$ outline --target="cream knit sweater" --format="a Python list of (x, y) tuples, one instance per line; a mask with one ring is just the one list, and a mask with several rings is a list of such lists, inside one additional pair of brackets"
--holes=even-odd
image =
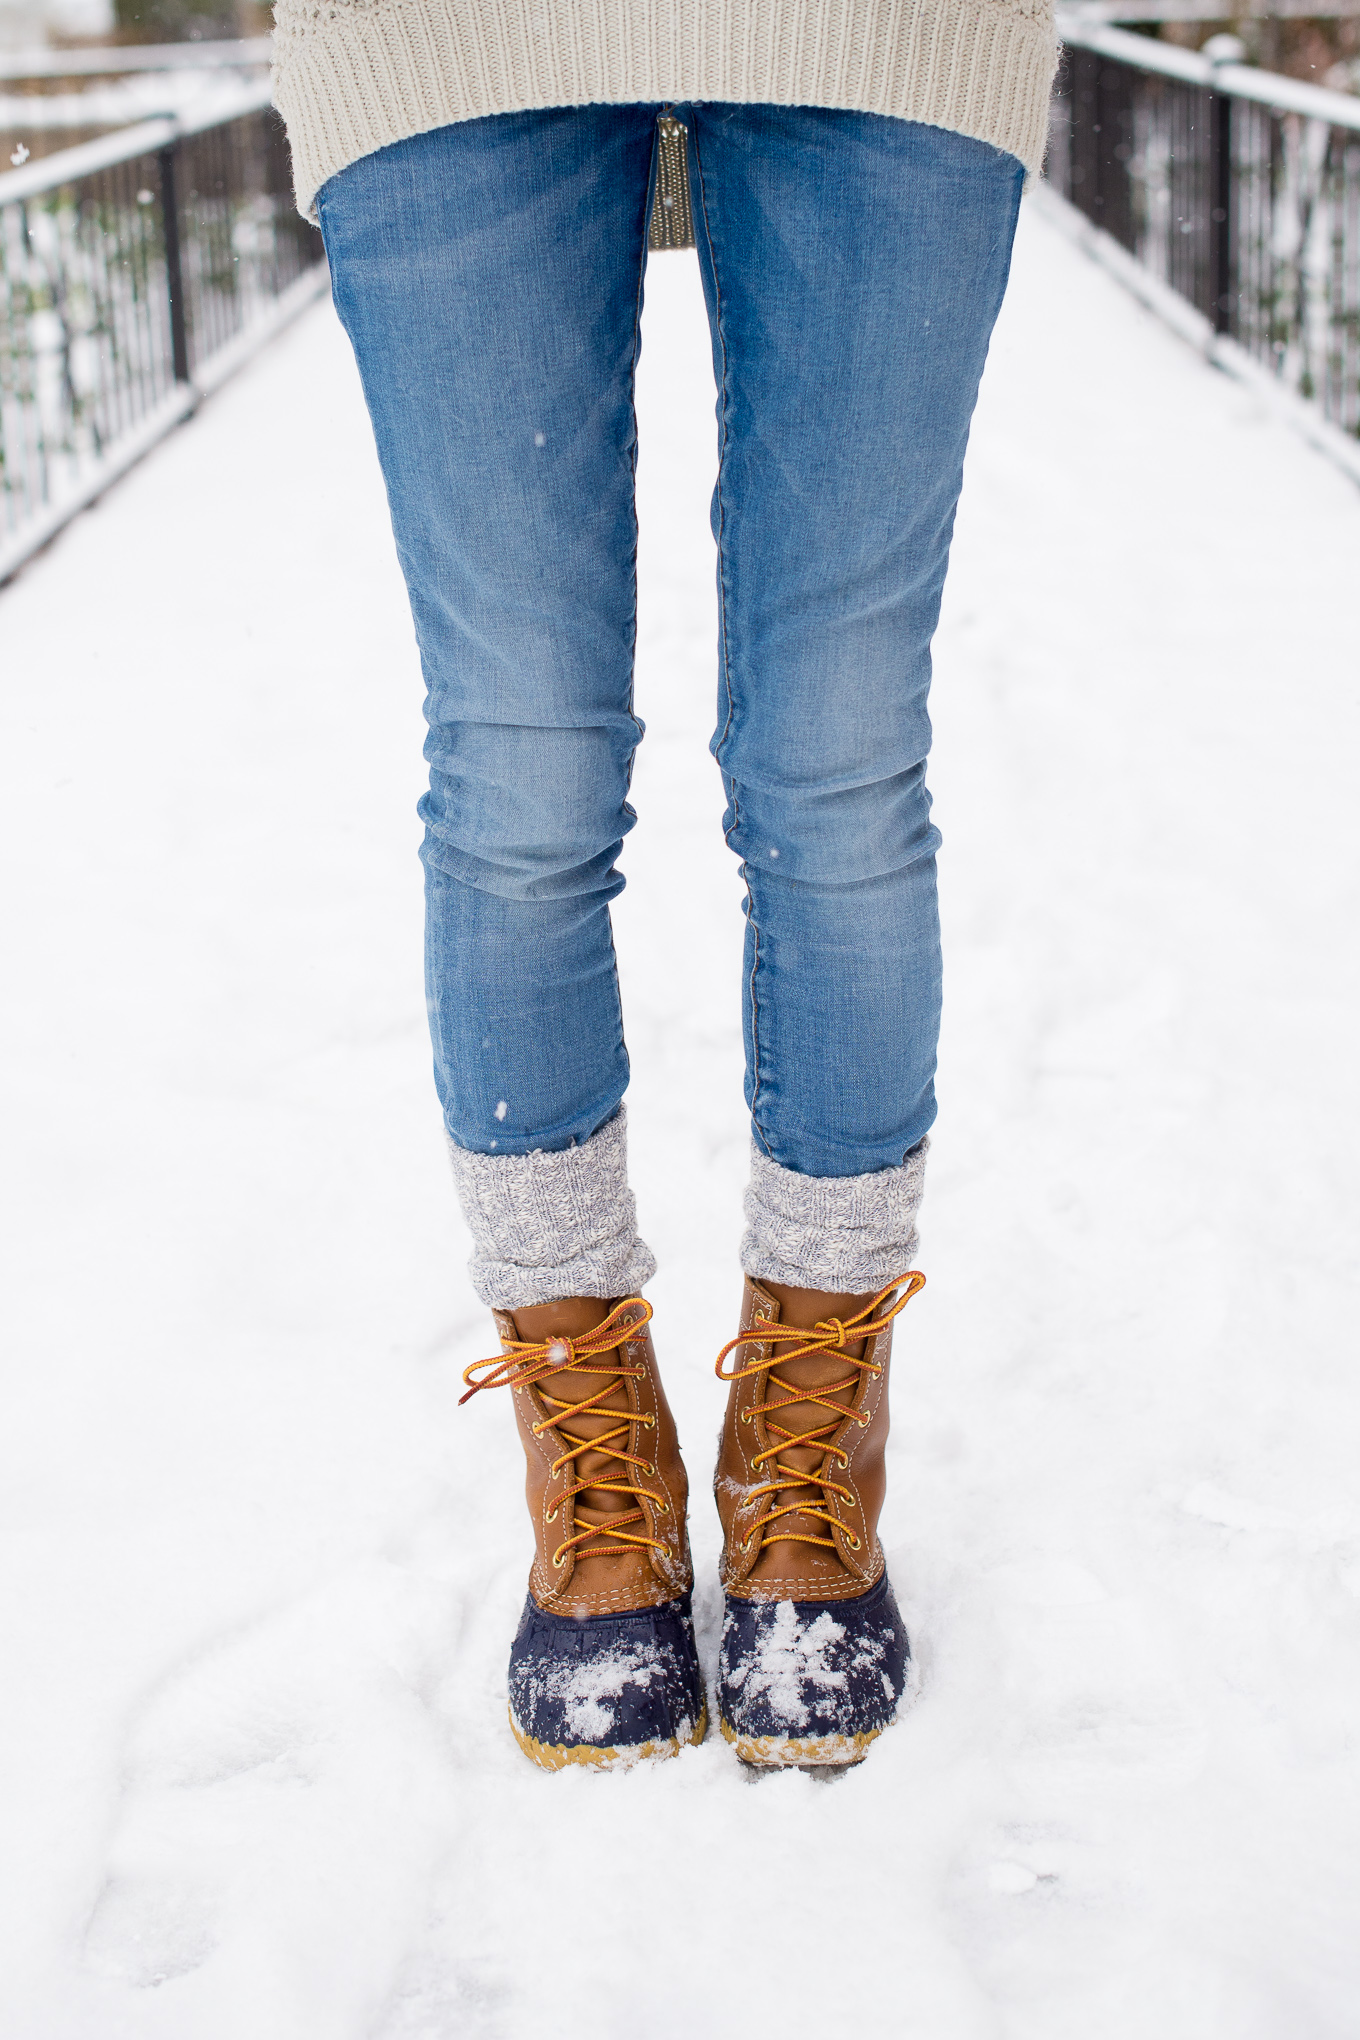
[(832, 107), (897, 116), (955, 130), (1008, 150), (1034, 172), (1042, 163), (1055, 52), (1052, 0), (276, 0), (275, 97), (288, 126), (299, 207), (312, 216), (315, 193), (328, 178), (357, 158), (412, 134), (477, 116), (575, 104), (702, 100)]

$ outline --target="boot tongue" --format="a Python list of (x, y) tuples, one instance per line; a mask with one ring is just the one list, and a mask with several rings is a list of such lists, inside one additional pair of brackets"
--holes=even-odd
[[(767, 1379), (768, 1388), (761, 1400), (782, 1402), (784, 1394), (801, 1388), (822, 1391), (822, 1402), (791, 1401), (765, 1417), (770, 1446), (779, 1448), (767, 1463), (772, 1478), (775, 1459), (783, 1469), (838, 1477), (839, 1462), (827, 1463), (826, 1445), (780, 1446), (780, 1436), (822, 1431), (824, 1441), (834, 1435), (833, 1425), (839, 1425), (827, 1403), (847, 1411), (854, 1404), (861, 1376), (853, 1361), (863, 1355), (865, 1341), (856, 1340), (834, 1349), (793, 1358), (776, 1357)], [(769, 1290), (781, 1304), (780, 1323), (815, 1333), (816, 1323), (851, 1317), (870, 1298), (796, 1290), (770, 1283)], [(833, 1549), (777, 1540), (762, 1551), (751, 1577), (768, 1582), (807, 1575), (809, 1566), (841, 1573), (839, 1554)], [(827, 1539), (831, 1534), (823, 1517), (798, 1510), (781, 1518), (776, 1528), (791, 1537)], [(820, 1510), (825, 1506), (824, 1489), (815, 1481), (804, 1488), (785, 1487), (770, 1503), (779, 1509), (802, 1503)], [(834, 1383), (846, 1385), (827, 1395)]]
[[(602, 1322), (614, 1305), (607, 1301), (574, 1298), (515, 1312), (515, 1322), (521, 1338), (531, 1341), (578, 1338)], [(607, 1372), (624, 1364), (620, 1348), (588, 1359), (589, 1371), (568, 1365), (538, 1381), (539, 1392), (549, 1399), (548, 1408), (555, 1414), (559, 1404), (575, 1404), (597, 1396), (609, 1381)], [(616, 1377), (608, 1393), (595, 1409), (567, 1419), (567, 1429), (575, 1438), (596, 1438), (618, 1428), (618, 1413), (628, 1414), (630, 1405), (625, 1381)], [(575, 1515), (581, 1524), (593, 1524), (633, 1507), (633, 1497), (608, 1490), (587, 1488), (575, 1497)], [(624, 1477), (626, 1469), (606, 1451), (585, 1451), (575, 1457), (572, 1484), (595, 1477), (615, 1483)], [(630, 1445), (626, 1434), (612, 1441), (626, 1452)], [(569, 1359), (569, 1348), (562, 1343), (562, 1358)], [(570, 1449), (564, 1437), (561, 1450)]]
[[(784, 1433), (795, 1437), (817, 1429), (825, 1439), (835, 1435), (832, 1426), (839, 1423), (828, 1403), (848, 1411), (854, 1400), (860, 1374), (850, 1360), (863, 1354), (863, 1340), (828, 1354), (808, 1355), (789, 1361), (780, 1361), (773, 1367), (768, 1401), (780, 1398), (781, 1390), (772, 1379), (776, 1375), (785, 1389), (812, 1388), (823, 1392), (821, 1401), (788, 1403), (765, 1418), (772, 1447)], [(824, 1445), (782, 1446), (776, 1455), (781, 1468), (817, 1474), (825, 1469), (834, 1477), (837, 1466), (827, 1467)], [(817, 1518), (785, 1518), (780, 1527), (801, 1535), (828, 1535), (826, 1525)], [(810, 1484), (806, 1490), (785, 1489), (779, 1497), (779, 1507), (806, 1500), (822, 1507), (823, 1494), (820, 1485)], [(825, 1393), (833, 1383), (847, 1383), (830, 1395)]]

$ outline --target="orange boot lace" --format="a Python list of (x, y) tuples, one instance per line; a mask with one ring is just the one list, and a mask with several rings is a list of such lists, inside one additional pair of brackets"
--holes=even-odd
[[(893, 1280), (851, 1318), (821, 1320), (811, 1329), (769, 1322), (750, 1328), (725, 1344), (714, 1363), (718, 1378), (729, 1383), (764, 1373), (766, 1399), (742, 1414), (744, 1419), (763, 1415), (769, 1434), (779, 1441), (751, 1456), (751, 1467), (768, 1471), (766, 1482), (752, 1489), (748, 1498), (766, 1497), (766, 1508), (743, 1541), (744, 1550), (759, 1532), (761, 1550), (781, 1541), (837, 1548), (835, 1538), (783, 1526), (791, 1516), (825, 1525), (829, 1532), (843, 1526), (827, 1505), (833, 1493), (853, 1505), (854, 1493), (833, 1478), (834, 1470), (848, 1471), (849, 1454), (829, 1442), (851, 1413), (863, 1429), (871, 1418), (834, 1398), (858, 1387), (864, 1377), (879, 1378), (883, 1367), (844, 1349), (863, 1342), (866, 1349), (926, 1283), (923, 1273), (911, 1271)], [(841, 1353), (849, 1370), (842, 1378), (820, 1386), (799, 1386), (782, 1378), (776, 1370), (781, 1365), (812, 1354), (828, 1357)], [(724, 1361), (739, 1347), (756, 1344), (792, 1347), (724, 1373)], [(777, 1422), (777, 1414), (799, 1405), (826, 1412), (824, 1419), (795, 1432)], [(820, 1468), (790, 1466), (784, 1456), (800, 1450), (822, 1453)], [(903, 1293), (879, 1316), (879, 1307), (900, 1288)]]
[[(468, 1385), (459, 1407), (484, 1388), (536, 1386), (551, 1413), (531, 1425), (535, 1438), (552, 1432), (563, 1449), (553, 1463), (551, 1474), (569, 1468), (576, 1483), (565, 1489), (546, 1518), (552, 1523), (563, 1504), (587, 1493), (634, 1497), (633, 1505), (604, 1510), (578, 1505), (575, 1515), (582, 1527), (559, 1544), (551, 1559), (559, 1570), (570, 1552), (579, 1558), (619, 1555), (630, 1547), (667, 1548), (638, 1528), (647, 1522), (640, 1501), (649, 1499), (663, 1515), (670, 1509), (664, 1496), (637, 1484), (636, 1475), (654, 1476), (655, 1465), (636, 1450), (635, 1428), (654, 1428), (656, 1418), (604, 1407), (627, 1380), (645, 1378), (643, 1367), (590, 1364), (617, 1351), (621, 1342), (652, 1318), (652, 1307), (637, 1296), (622, 1300), (596, 1328), (574, 1338), (556, 1334), (540, 1342), (507, 1341), (504, 1353), (471, 1363), (462, 1376)], [(599, 1380), (599, 1388), (575, 1401), (546, 1387), (548, 1380), (569, 1372)], [(618, 1424), (591, 1436), (568, 1427), (579, 1420), (615, 1419)], [(617, 1467), (604, 1466), (582, 1479), (578, 1461), (596, 1453)], [(606, 1541), (591, 1546), (593, 1536)]]

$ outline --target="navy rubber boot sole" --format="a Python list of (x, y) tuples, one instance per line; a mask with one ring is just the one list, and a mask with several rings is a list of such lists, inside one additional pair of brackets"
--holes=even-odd
[(719, 1665), (720, 1729), (743, 1761), (754, 1766), (846, 1767), (862, 1760), (870, 1744), (891, 1724), (905, 1695), (914, 1691), (914, 1670), (907, 1633), (886, 1574), (866, 1595), (854, 1600), (757, 1602), (727, 1596)]
[(541, 1610), (529, 1595), (512, 1647), (509, 1671), (509, 1710), (511, 1729), (524, 1752), (539, 1766), (553, 1770), (576, 1764), (612, 1769), (677, 1755), (682, 1747), (701, 1742), (707, 1729), (707, 1713), (695, 1642), (689, 1595), (661, 1607), (576, 1619)]

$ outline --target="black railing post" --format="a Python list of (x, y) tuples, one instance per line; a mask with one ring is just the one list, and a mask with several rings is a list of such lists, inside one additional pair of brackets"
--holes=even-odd
[(187, 383), (190, 379), (188, 343), (182, 268), (176, 174), (176, 145), (172, 143), (158, 151), (160, 174), (164, 240), (172, 348), (173, 374), (176, 382)]
[(1100, 60), (1095, 53), (1079, 47), (1073, 52), (1071, 76), (1070, 195), (1072, 201), (1089, 220), (1098, 221), (1100, 213), (1100, 187), (1098, 158), (1099, 134), (1098, 92)]
[(1218, 91), (1209, 92), (1210, 159), (1210, 233), (1209, 237), (1211, 318), (1215, 333), (1230, 334), (1233, 324), (1231, 204), (1232, 194), (1232, 104), (1230, 96)]

